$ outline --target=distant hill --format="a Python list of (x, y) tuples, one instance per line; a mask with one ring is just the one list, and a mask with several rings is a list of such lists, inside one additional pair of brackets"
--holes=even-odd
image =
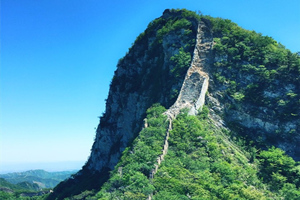
[[(22, 183), (26, 182), (30, 185), (34, 185), (34, 187), (32, 188), (26, 188), (29, 189), (35, 189), (33, 190), (44, 188), (51, 188), (55, 187), (58, 183), (69, 177), (74, 173), (76, 173), (76, 171), (71, 171), (53, 172), (49, 172), (42, 170), (28, 170), (30, 171), (20, 172), (10, 173), (4, 174), (0, 174), (0, 178), (2, 178), (9, 182), (9, 183), (19, 185)], [(37, 188), (35, 187), (38, 186)]]
[(26, 182), (22, 182), (15, 184), (13, 184), (9, 182), (2, 178), (0, 178), (0, 191), (4, 191), (6, 192), (13, 193), (13, 191), (20, 190), (34, 190), (32, 191), (38, 190), (40, 189), (38, 185), (37, 184), (33, 184)]
[(31, 199), (37, 199), (33, 197), (40, 197), (49, 193), (51, 191), (48, 189), (41, 189), (38, 184), (35, 183), (23, 182), (15, 184), (13, 184), (9, 182), (2, 178), (0, 178), (0, 199), (3, 200), (19, 199), (23, 199), (28, 197)]

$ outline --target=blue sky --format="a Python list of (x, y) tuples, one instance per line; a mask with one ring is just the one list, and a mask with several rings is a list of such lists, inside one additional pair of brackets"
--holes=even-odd
[(184, 8), (194, 11), (200, 11), (205, 15), (230, 19), (246, 29), (253, 30), (272, 37), (294, 52), (300, 51), (300, 1), (296, 0), (283, 1), (279, 0), (250, 1), (236, 0), (227, 1), (179, 0), (155, 0), (149, 1), (133, 0), (129, 1), (121, 0), (101, 1), (95, 0), (1, 0), (1, 8), (0, 93), (0, 172), (8, 165), (13, 172), (15, 166), (19, 163), (24, 163), (31, 168), (38, 167), (37, 163), (77, 161), (85, 162), (88, 158), (95, 134), (95, 129), (99, 122), (98, 118), (105, 110), (105, 100), (108, 94), (109, 85), (118, 60), (123, 57), (138, 35), (145, 30), (149, 22), (160, 16), (165, 8)]

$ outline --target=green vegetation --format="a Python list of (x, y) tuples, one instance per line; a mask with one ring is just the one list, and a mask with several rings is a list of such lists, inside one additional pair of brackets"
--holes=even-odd
[(154, 179), (154, 185), (156, 189), (153, 199), (262, 199), (273, 196), (269, 191), (263, 190), (263, 186), (256, 174), (256, 169), (254, 164), (250, 164), (243, 152), (230, 141), (228, 139), (221, 130), (219, 130), (210, 123), (209, 119), (203, 119), (203, 117), (188, 116), (187, 113), (181, 113), (176, 119), (173, 124), (173, 129), (170, 135), (170, 147), (165, 161), (160, 167), (157, 174)]
[[(228, 124), (230, 129), (235, 131), (237, 135), (245, 137), (242, 139), (253, 140), (258, 148), (266, 149), (270, 146), (275, 145), (284, 141), (292, 146), (298, 145), (294, 139), (299, 133), (298, 123), (300, 112), (300, 57), (298, 53), (293, 53), (282, 45), (270, 37), (251, 31), (245, 30), (229, 20), (225, 19), (202, 16), (211, 21), (211, 28), (214, 39), (213, 55), (214, 61), (209, 71), (213, 75), (215, 88), (220, 88), (223, 97), (218, 100), (222, 101), (225, 108), (224, 119)], [(247, 122), (243, 122), (239, 121), (238, 117), (233, 117), (237, 113), (243, 113), (251, 118), (256, 118), (278, 127), (270, 129), (268, 133), (261, 127), (254, 128), (250, 122), (247, 128)], [(298, 153), (292, 152), (289, 154), (297, 157)], [(293, 124), (289, 129), (287, 124)]]
[(73, 174), (77, 172), (75, 171), (71, 171), (53, 172), (49, 172), (42, 170), (32, 170), (28, 171), (15, 173), (1, 174), (0, 177), (3, 178), (9, 182), (15, 184), (22, 182), (27, 182), (31, 184), (36, 184), (38, 185), (38, 189), (43, 188), (51, 188), (55, 187), (58, 183), (69, 177)]
[[(215, 57), (214, 70), (215, 78), (220, 84), (224, 84), (228, 86), (227, 94), (231, 96), (238, 102), (243, 99), (248, 103), (272, 109), (275, 111), (274, 115), (280, 116), (280, 120), (285, 121), (289, 121), (295, 119), (295, 114), (300, 113), (300, 106), (299, 101), (295, 100), (300, 96), (300, 56), (296, 53), (292, 53), (281, 44), (277, 42), (269, 36), (262, 36), (262, 34), (243, 29), (236, 24), (226, 19), (207, 17), (212, 23), (212, 29), (215, 43), (214, 48)], [(267, 91), (277, 93), (281, 93), (276, 97), (266, 96), (262, 91)], [(290, 85), (297, 86), (286, 92), (279, 89)], [(278, 85), (280, 80), (282, 85)]]
[(184, 76), (186, 72), (190, 65), (192, 59), (191, 58), (191, 54), (187, 52), (184, 51), (184, 48), (181, 47), (179, 50), (178, 54), (176, 54), (170, 58), (173, 63), (174, 67), (175, 68), (171, 69), (171, 73), (174, 75), (175, 79), (175, 80), (179, 78), (177, 77), (182, 77), (183, 74)]
[[(118, 99), (114, 99), (118, 107), (115, 112), (111, 112), (110, 105), (107, 105), (107, 111), (100, 119), (99, 129), (106, 128), (112, 129), (116, 128), (115, 124), (111, 124), (111, 118), (121, 115), (130, 100), (129, 96), (140, 98), (143, 109), (151, 107), (153, 103), (158, 102), (165, 107), (170, 107), (175, 101), (185, 76), (185, 72), (188, 68), (188, 63), (191, 58), (194, 49), (198, 23), (198, 18), (195, 13), (185, 10), (167, 10), (163, 16), (152, 21), (148, 26), (144, 33), (140, 34), (124, 58), (119, 60), (117, 69), (110, 85), (110, 93), (118, 96)], [(62, 198), (73, 196), (73, 197), (86, 191), (97, 190), (108, 180), (108, 167), (95, 174), (89, 172), (88, 167), (84, 167), (73, 179), (69, 179), (61, 183), (54, 189), (54, 193), (50, 195), (48, 199)], [(138, 136), (143, 120), (144, 116), (135, 121), (131, 131), (133, 136)], [(149, 175), (145, 175), (150, 165), (144, 162), (143, 167), (142, 174), (137, 174), (138, 178)], [(109, 95), (107, 103), (111, 103), (113, 96)], [(119, 144), (115, 144), (115, 149), (119, 151)], [(183, 59), (182, 66), (176, 63)], [(148, 149), (141, 148), (141, 150), (148, 152)]]
[(3, 200), (35, 200), (44, 199), (45, 197), (46, 196), (42, 196), (49, 192), (49, 189), (47, 189), (41, 190), (37, 184), (33, 184), (26, 182), (21, 182), (17, 184), (13, 184), (9, 182), (2, 178), (0, 178), (0, 199)]
[[(111, 88), (114, 92), (118, 90), (125, 93), (137, 92), (141, 95), (145, 95), (145, 91), (150, 91), (151, 102), (158, 102), (167, 107), (171, 106), (174, 102), (180, 89), (187, 70), (190, 64), (194, 48), (197, 31), (198, 20), (201, 18), (195, 14), (196, 13), (186, 10), (167, 10), (163, 16), (152, 21), (144, 32), (138, 36), (134, 44), (124, 58), (120, 59), (117, 67), (128, 71), (129, 69), (138, 68), (141, 72), (139, 73), (135, 71), (129, 76), (124, 75), (120, 76), (114, 76), (111, 84)], [(136, 64), (137, 58), (143, 58), (143, 63), (141, 66)], [(160, 102), (161, 94), (167, 99), (163, 102)]]
[(27, 190), (36, 191), (40, 189), (38, 185), (37, 184), (33, 184), (26, 182), (21, 182), (17, 184), (13, 184), (2, 178), (0, 178), (0, 187), (3, 188), (7, 188), (11, 190)]
[(14, 199), (22, 200), (26, 200), (33, 199), (31, 200), (45, 199), (45, 195), (49, 193), (51, 188), (55, 187), (59, 182), (69, 177), (69, 176), (76, 171), (49, 172), (42, 170), (32, 170), (28, 171), (15, 173), (1, 174), (0, 177), (0, 199), (3, 200), (7, 199), (16, 200)]
[(298, 162), (298, 164), (290, 157), (284, 154), (286, 153), (279, 148), (272, 147), (267, 151), (261, 151), (258, 157), (260, 161), (260, 175), (266, 183), (270, 184), (271, 188), (274, 190), (278, 190), (283, 189), (284, 191), (287, 187), (291, 188), (295, 188), (294, 190), (290, 189), (290, 193), (294, 193), (294, 197), (300, 197), (300, 191), (295, 189), (298, 188), (299, 190), (300, 182), (300, 167)]
[(241, 140), (232, 141), (229, 137), (231, 133), (216, 127), (208, 117), (208, 108), (204, 107), (203, 112), (196, 116), (190, 116), (184, 111), (179, 114), (173, 122), (173, 128), (170, 133), (168, 153), (152, 180), (149, 176), (151, 171), (155, 166), (156, 159), (161, 153), (167, 126), (166, 116), (162, 114), (166, 109), (156, 104), (147, 110), (147, 117), (148, 127), (143, 129), (130, 147), (126, 148), (120, 161), (111, 174), (110, 178), (96, 195), (90, 195), (85, 199), (146, 199), (150, 194), (154, 200), (191, 199), (261, 199), (300, 199), (300, 165), (278, 148), (273, 147), (268, 150), (259, 151), (253, 147), (247, 147)]
[(155, 168), (156, 159), (161, 153), (162, 148), (167, 128), (168, 123), (165, 115), (161, 114), (166, 110), (161, 105), (156, 104), (147, 110), (147, 119), (148, 127), (143, 129), (133, 143), (132, 146), (125, 149), (119, 162), (112, 174), (108, 182), (104, 184), (100, 192), (95, 196), (100, 199), (113, 199), (117, 197), (123, 199), (146, 199), (155, 189), (149, 180), (150, 171)]
[[(214, 60), (210, 72), (214, 77), (215, 88), (221, 88), (219, 92), (220, 102), (228, 110), (237, 110), (271, 123), (275, 119), (281, 123), (299, 119), (300, 109), (300, 62), (299, 55), (292, 53), (270, 37), (251, 31), (245, 30), (228, 20), (206, 16), (198, 16), (194, 13), (186, 10), (166, 10), (163, 16), (151, 22), (145, 32), (139, 36), (125, 58), (119, 61), (118, 67), (129, 74), (115, 75), (111, 84), (112, 92), (116, 92), (125, 96), (134, 92), (149, 98), (149, 102), (161, 102), (162, 106), (154, 103), (146, 112), (147, 125), (124, 151), (120, 160), (108, 177), (102, 174), (108, 174), (106, 169), (105, 173), (94, 174), (84, 167), (80, 175), (60, 184), (56, 189), (57, 196), (50, 195), (50, 199), (70, 197), (66, 199), (146, 199), (150, 195), (154, 200), (191, 199), (292, 199), (300, 199), (300, 163), (295, 161), (282, 150), (271, 146), (272, 141), (281, 138), (292, 141), (295, 133), (299, 129), (293, 127), (288, 130), (288, 135), (282, 134), (284, 127), (279, 127), (274, 133), (266, 136), (254, 129), (250, 131), (238, 125), (233, 121), (228, 124), (232, 131), (215, 126), (214, 121), (210, 119), (209, 108), (205, 106), (198, 116), (189, 116), (186, 111), (182, 111), (172, 122), (173, 129), (170, 133), (168, 152), (153, 178), (150, 174), (156, 166), (158, 156), (161, 155), (168, 125), (168, 121), (163, 112), (174, 103), (182, 84), (183, 79), (190, 64), (195, 43), (197, 22), (202, 19), (209, 20), (215, 43), (212, 56)], [(101, 119), (101, 126), (105, 126), (105, 118), (113, 117), (106, 113)], [(170, 49), (171, 55), (165, 55), (166, 49)], [(126, 104), (127, 99), (125, 98), (120, 104)], [(135, 62), (143, 57), (143, 62)], [(252, 131), (255, 137), (251, 138)], [(250, 108), (245, 111), (245, 107)]]

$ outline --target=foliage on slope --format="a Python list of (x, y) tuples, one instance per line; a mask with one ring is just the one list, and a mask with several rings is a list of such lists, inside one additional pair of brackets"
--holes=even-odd
[[(293, 120), (293, 118), (299, 117), (300, 109), (299, 105), (300, 91), (300, 59), (298, 53), (293, 53), (275, 40), (268, 36), (262, 36), (261, 34), (243, 29), (231, 21), (218, 18), (210, 18), (213, 25), (213, 31), (216, 43), (214, 47), (215, 52), (215, 56), (220, 58), (214, 63), (214, 67), (219, 69), (219, 74), (215, 74), (220, 82), (228, 82), (230, 86), (228, 93), (238, 100), (244, 100), (261, 106), (270, 107), (275, 107), (275, 114), (280, 116), (280, 120)], [(280, 80), (283, 86), (291, 84), (295, 86), (289, 90), (286, 94), (275, 99), (269, 99), (264, 96), (262, 92), (268, 89), (273, 92)], [(240, 77), (253, 76), (247, 85), (247, 81), (241, 81)], [(238, 98), (237, 92), (243, 97)]]
[(50, 189), (45, 189), (54, 187), (61, 181), (65, 179), (71, 175), (74, 171), (53, 172), (49, 172), (42, 170), (31, 170), (29, 171), (12, 173), (2, 174), (0, 176), (0, 199), (14, 199), (27, 200), (31, 199), (34, 200), (43, 199), (46, 197), (45, 194), (49, 193)]
[(13, 184), (9, 182), (2, 178), (0, 178), (0, 199), (3, 200), (10, 200), (14, 199), (15, 200), (28, 200), (30, 199), (34, 200), (43, 199), (45, 198), (39, 195), (41, 195), (45, 194), (49, 191), (42, 191), (37, 184), (33, 184), (28, 182), (22, 182), (15, 184)]
[(217, 128), (207, 116), (208, 110), (206, 106), (200, 116), (190, 116), (185, 112), (180, 113), (173, 122), (173, 129), (170, 133), (168, 153), (159, 168), (153, 179), (149, 178), (150, 170), (154, 168), (155, 160), (161, 153), (165, 133), (167, 129), (166, 116), (161, 114), (165, 109), (156, 105), (148, 109), (147, 116), (149, 127), (142, 130), (138, 138), (134, 141), (132, 146), (125, 150), (119, 163), (111, 173), (109, 181), (104, 184), (100, 192), (95, 195), (85, 196), (86, 199), (145, 199), (152, 194), (152, 199), (162, 200), (183, 199), (264, 199), (298, 199), (300, 195), (299, 189), (300, 185), (300, 165), (278, 148), (271, 148), (267, 150), (259, 151), (253, 147), (244, 146), (243, 141), (232, 141), (228, 130)]
[[(230, 141), (231, 133), (225, 130), (220, 130), (215, 127), (212, 122), (203, 116), (197, 118), (183, 113), (173, 122), (174, 128), (170, 135), (170, 147), (167, 155), (158, 172), (152, 181), (144, 179), (138, 179), (128, 185), (118, 185), (118, 187), (108, 187), (97, 195), (103, 199), (143, 199), (152, 191), (154, 199), (278, 199), (282, 198), (291, 199), (300, 199), (299, 186), (299, 164), (281, 150), (273, 147), (268, 150), (258, 150), (253, 147), (246, 146), (243, 140)], [(271, 38), (251, 31), (244, 30), (228, 20), (210, 18), (215, 38), (214, 56), (216, 57), (214, 64), (214, 73), (215, 79), (225, 86), (227, 96), (233, 100), (232, 106), (238, 106), (242, 104), (251, 104), (258, 107), (265, 107), (275, 112), (269, 113), (265, 117), (276, 118), (280, 121), (290, 121), (299, 119), (299, 96), (300, 86), (299, 81), (300, 65), (299, 56), (290, 52)], [(186, 55), (182, 52), (172, 58), (178, 64), (184, 63)], [(276, 92), (280, 95), (267, 96), (265, 91), (274, 94), (279, 87), (285, 88)], [(250, 110), (254, 115), (256, 110)], [(291, 134), (297, 130), (290, 130)], [(295, 136), (289, 135), (290, 139)]]
[(7, 188), (13, 190), (30, 190), (35, 191), (39, 189), (39, 186), (36, 184), (31, 184), (27, 182), (21, 182), (17, 184), (15, 184), (11, 183), (6, 180), (2, 178), (0, 178), (0, 187), (3, 188)]
[[(143, 139), (143, 132), (135, 141), (132, 147), (126, 149), (120, 162), (111, 174), (109, 181), (104, 184), (100, 192), (93, 198), (89, 190), (71, 198), (75, 199), (118, 199), (145, 199), (147, 195), (153, 193), (153, 199), (270, 199), (274, 198), (299, 199), (299, 164), (285, 154), (282, 150), (274, 148), (263, 151), (259, 151), (253, 147), (245, 146), (242, 140), (232, 141), (228, 138), (237, 136), (227, 131), (217, 129), (205, 116), (198, 118), (181, 114), (174, 123), (174, 129), (170, 137), (170, 149), (166, 158), (152, 182), (148, 179), (149, 173), (157, 154), (151, 151), (147, 142), (147, 137)], [(286, 122), (299, 120), (299, 93), (300, 89), (299, 78), (300, 67), (299, 56), (290, 52), (271, 38), (240, 28), (229, 20), (207, 18), (211, 21), (213, 33), (215, 38), (213, 72), (214, 78), (224, 90), (228, 110), (243, 110), (245, 106), (252, 115), (275, 121)], [(138, 91), (140, 95), (150, 85), (151, 98), (158, 101), (158, 94), (165, 88), (159, 87), (167, 80), (173, 84), (177, 81), (177, 77), (183, 76), (191, 57), (192, 45), (181, 46), (180, 42), (174, 44), (177, 51), (170, 60), (171, 66), (170, 70), (162, 70), (164, 61), (163, 52), (163, 39), (180, 33), (192, 36), (193, 30), (193, 23), (185, 18), (180, 17), (175, 20), (167, 17), (157, 19), (150, 23), (146, 31), (138, 37), (134, 46), (129, 50), (128, 58), (120, 60), (119, 67), (127, 70), (133, 66), (128, 64), (126, 59), (137, 60), (142, 56), (155, 58), (155, 64), (148, 76), (130, 76), (114, 77), (111, 87), (121, 85), (126, 92)], [(284, 127), (280, 127), (274, 134), (277, 138), (288, 138), (292, 142), (295, 132), (299, 132), (299, 126), (285, 131)], [(182, 83), (178, 83), (178, 87), (165, 93), (167, 101), (166, 105), (173, 105), (171, 100), (175, 98)], [(143, 74), (148, 74), (150, 67), (153, 63), (149, 62), (149, 66), (143, 66)], [(182, 41), (189, 39), (187, 44), (193, 44), (192, 37), (182, 37)], [(159, 143), (159, 134), (150, 139)], [(190, 12), (183, 11), (180, 15), (184, 15), (191, 16)], [(266, 140), (260, 140), (261, 144), (267, 147)], [(135, 51), (137, 47), (148, 51)], [(149, 38), (154, 39), (149, 46)]]
[(153, 199), (259, 199), (265, 199), (286, 197), (288, 199), (296, 199), (300, 197), (299, 188), (299, 166), (292, 158), (285, 155), (283, 151), (279, 149), (273, 148), (267, 151), (259, 151), (257, 159), (253, 153), (257, 151), (254, 147), (249, 151), (241, 150), (243, 145), (239, 148), (234, 142), (229, 140), (227, 134), (229, 134), (227, 130), (220, 130), (214, 126), (212, 122), (208, 119), (203, 119), (203, 115), (199, 117), (189, 116), (185, 113), (181, 113), (173, 123), (173, 129), (170, 134), (170, 144), (168, 153), (165, 160), (160, 167), (153, 181), (155, 189)]
[(145, 199), (148, 195), (152, 193), (155, 189), (149, 180), (150, 173), (153, 168), (157, 158), (161, 153), (162, 148), (168, 124), (166, 116), (161, 114), (166, 110), (163, 107), (156, 104), (147, 110), (147, 119), (148, 127), (143, 129), (133, 143), (131, 147), (126, 148), (120, 161), (111, 174), (111, 176), (108, 182), (104, 184), (100, 192), (95, 196), (100, 199), (113, 199), (117, 198), (126, 199)]
[(34, 183), (38, 184), (40, 188), (52, 188), (56, 186), (59, 182), (69, 177), (74, 173), (77, 171), (71, 171), (53, 172), (49, 172), (42, 170), (28, 170), (30, 171), (12, 173), (2, 174), (1, 173), (0, 177), (5, 179), (9, 182), (15, 184), (22, 182)]
[(284, 146), (293, 157), (299, 159), (299, 151), (296, 149), (290, 149), (290, 147), (299, 145), (299, 141), (292, 139), (299, 137), (300, 131), (299, 125), (300, 109), (300, 57), (298, 53), (293, 53), (275, 40), (268, 36), (262, 36), (262, 34), (246, 30), (227, 19), (215, 18), (205, 16), (211, 21), (215, 45), (214, 46), (214, 62), (210, 70), (213, 75), (216, 84), (219, 87), (223, 97), (223, 102), (228, 112), (226, 118), (231, 120), (232, 124), (231, 128), (237, 127), (242, 128), (240, 125), (234, 122), (236, 114), (232, 111), (240, 111), (270, 124), (268, 134), (262, 132), (258, 129), (246, 130), (239, 129), (240, 134), (244, 134), (257, 142), (262, 146), (271, 145), (277, 145), (282, 141), (290, 145), (281, 144), (282, 148)]
[[(151, 92), (150, 98), (152, 99), (152, 102), (159, 102), (166, 107), (172, 106), (176, 99), (186, 72), (191, 62), (193, 51), (195, 46), (195, 42), (199, 17), (193, 12), (184, 9), (182, 10), (173, 10), (166, 10), (162, 16), (150, 22), (146, 30), (138, 36), (132, 47), (129, 50), (125, 57), (119, 60), (118, 67), (123, 70), (129, 72), (129, 74), (115, 75), (112, 81), (111, 87), (113, 91), (137, 92), (141, 95), (147, 91)], [(178, 62), (178, 58), (184, 58), (184, 62)], [(160, 100), (162, 92), (165, 100)], [(142, 73), (137, 73), (140, 69)], [(149, 107), (153, 104), (151, 103), (148, 107)], [(116, 88), (120, 85), (119, 89)]]

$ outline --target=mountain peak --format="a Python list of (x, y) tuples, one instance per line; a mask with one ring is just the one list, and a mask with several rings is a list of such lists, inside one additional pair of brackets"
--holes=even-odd
[[(163, 145), (162, 150), (163, 154), (154, 153), (152, 158), (158, 162), (149, 161), (151, 167), (140, 171), (145, 177), (149, 176), (149, 169), (157, 169), (167, 152), (169, 133), (171, 129), (172, 122), (185, 109), (189, 115), (201, 115), (202, 108), (206, 104), (205, 112), (209, 111), (209, 123), (213, 124), (212, 132), (231, 131), (233, 137), (240, 137), (260, 148), (265, 149), (272, 145), (282, 148), (295, 159), (299, 160), (300, 131), (299, 106), (300, 87), (299, 80), (300, 67), (299, 56), (290, 52), (271, 38), (241, 28), (231, 21), (207, 16), (200, 16), (193, 12), (186, 10), (173, 10), (166, 9), (161, 17), (154, 20), (149, 24), (147, 29), (139, 36), (125, 57), (120, 60), (111, 83), (106, 105), (106, 111), (100, 119), (90, 157), (81, 171), (73, 178), (61, 183), (49, 198), (70, 196), (86, 190), (100, 188), (109, 177), (109, 171), (115, 170), (121, 177), (123, 164), (117, 165), (122, 155), (128, 154), (128, 148), (133, 144), (137, 145), (142, 130), (148, 127), (145, 121), (147, 111), (153, 104), (158, 103), (166, 108), (165, 114), (170, 123), (170, 127), (165, 129), (162, 139)], [(236, 149), (243, 158), (241, 162), (250, 162), (251, 159), (246, 156), (225, 137), (219, 137), (225, 140), (226, 148)]]

